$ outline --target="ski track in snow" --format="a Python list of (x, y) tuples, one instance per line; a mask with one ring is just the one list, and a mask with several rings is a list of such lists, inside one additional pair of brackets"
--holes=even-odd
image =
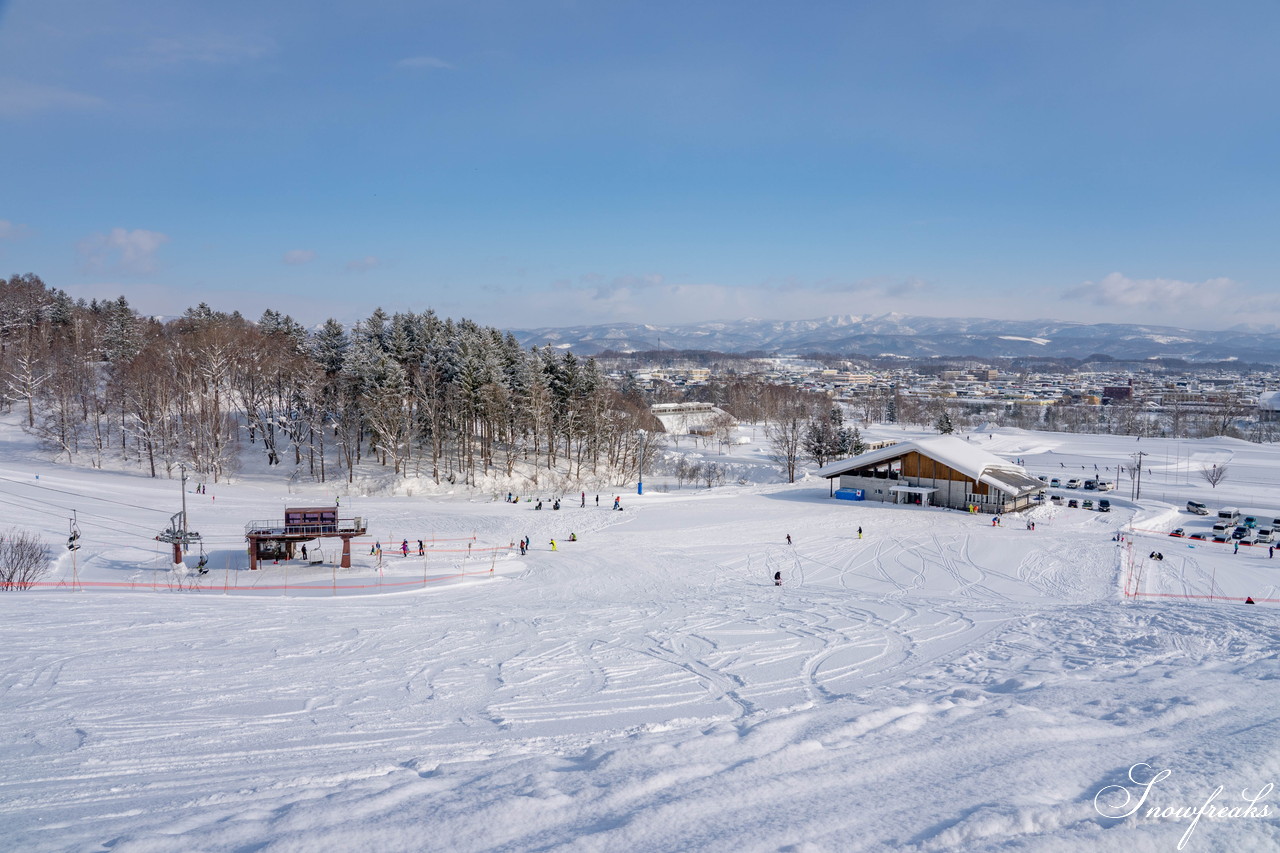
[[(1276, 607), (1121, 600), (1127, 565), (1111, 534), (1130, 518), (1041, 511), (1035, 532), (962, 513), (841, 505), (784, 487), (739, 493), (725, 500), (629, 499), (624, 514), (569, 505), (559, 512), (496, 504), (369, 502), (386, 544), (402, 539), (428, 508), (432, 533), (505, 543), (528, 533), (535, 547), (527, 558), (503, 558), (503, 573), (388, 595), (323, 595), (66, 592), (1, 595), (0, 848), (16, 850), (561, 850), (588, 851), (1170, 850), (1187, 827), (1180, 821), (1106, 820), (1093, 807), (1093, 795), (1140, 762), (1175, 770), (1163, 801), (1194, 806), (1220, 783), (1230, 792), (1278, 781), (1280, 646)], [(1163, 565), (1141, 559), (1157, 539), (1137, 537), (1144, 589), (1199, 594), (1239, 588), (1241, 573), (1221, 552), (1167, 548)], [(1204, 822), (1189, 849), (1259, 850), (1280, 848), (1280, 825), (1274, 820)], [(123, 547), (102, 549), (97, 571), (148, 578), (153, 569), (129, 569)], [(395, 557), (387, 575), (414, 577), (421, 563)], [(269, 586), (278, 576), (265, 572), (243, 580)], [(253, 503), (227, 488), (227, 505)]]

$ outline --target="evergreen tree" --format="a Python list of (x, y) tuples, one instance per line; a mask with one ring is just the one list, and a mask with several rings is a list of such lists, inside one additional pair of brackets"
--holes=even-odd
[(101, 307), (106, 316), (106, 321), (101, 340), (104, 358), (114, 364), (122, 364), (134, 358), (142, 350), (142, 336), (138, 321), (123, 295), (116, 300), (101, 303)]
[(310, 348), (312, 357), (316, 360), (327, 375), (336, 376), (342, 369), (350, 343), (346, 330), (336, 319), (329, 318), (312, 340)]

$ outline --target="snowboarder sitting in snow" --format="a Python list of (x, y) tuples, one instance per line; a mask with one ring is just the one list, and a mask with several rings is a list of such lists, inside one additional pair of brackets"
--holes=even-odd
[(782, 586), (782, 579), (780, 571), (776, 571), (774, 576), (774, 580), (775, 586)]
[(569, 539), (569, 541), (574, 542), (578, 541), (577, 540), (576, 533), (571, 532)]
[(542, 502), (540, 499), (535, 506), (535, 510), (541, 510), (542, 508)]

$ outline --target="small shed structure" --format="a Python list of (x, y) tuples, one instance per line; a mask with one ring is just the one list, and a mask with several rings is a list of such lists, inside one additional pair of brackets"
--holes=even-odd
[(259, 560), (293, 559), (296, 547), (303, 542), (318, 538), (340, 538), (342, 542), (341, 568), (351, 568), (350, 540), (367, 532), (367, 525), (361, 517), (340, 518), (338, 507), (286, 508), (284, 518), (252, 521), (246, 525), (250, 569), (257, 569)]
[(1263, 422), (1280, 422), (1280, 391), (1267, 391), (1260, 394), (1258, 398), (1258, 410), (1259, 420)]
[(730, 417), (727, 412), (709, 403), (687, 402), (654, 404), (650, 407), (653, 415), (661, 423), (667, 433), (678, 435), (707, 432), (714, 427), (718, 419)]
[(1026, 473), (1024, 469), (957, 437), (946, 435), (898, 443), (824, 466), (817, 473), (832, 482), (833, 491), (837, 478), (842, 492), (860, 491), (862, 499), (905, 504), (941, 506), (958, 509), (976, 508), (980, 512), (1002, 513), (1031, 507), (1035, 495), (1044, 488), (1044, 483)]

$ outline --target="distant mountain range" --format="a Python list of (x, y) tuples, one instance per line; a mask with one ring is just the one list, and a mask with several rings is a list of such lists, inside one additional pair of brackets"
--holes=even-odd
[(622, 324), (512, 330), (525, 346), (552, 344), (588, 356), (607, 350), (626, 352), (654, 350), (704, 350), (734, 353), (761, 351), (777, 354), (826, 353), (920, 358), (938, 356), (1086, 358), (1099, 353), (1120, 360), (1175, 358), (1196, 362), (1237, 361), (1280, 364), (1280, 329), (1239, 327), (1221, 332), (1135, 324), (1089, 324), (1046, 320), (1018, 321), (971, 318), (939, 318), (886, 314), (877, 316), (844, 315), (812, 320), (780, 321), (754, 319), (675, 325)]

